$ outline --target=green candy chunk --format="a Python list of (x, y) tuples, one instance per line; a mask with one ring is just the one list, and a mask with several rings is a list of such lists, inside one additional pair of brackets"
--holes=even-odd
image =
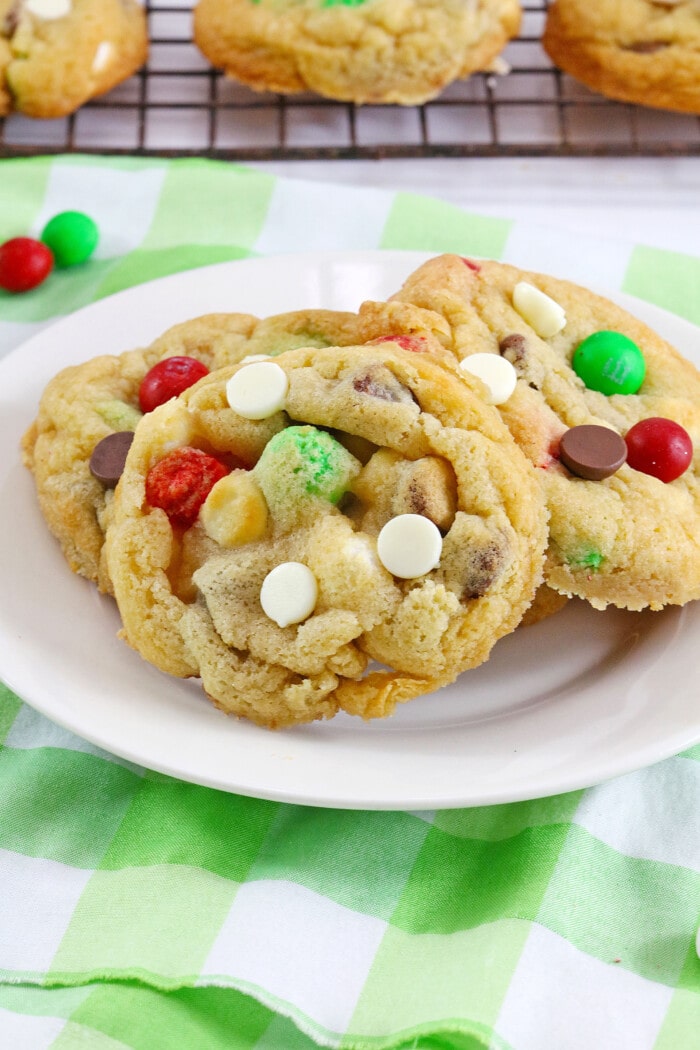
[(253, 472), (264, 494), (273, 519), (283, 528), (290, 528), (311, 518), (336, 504), (348, 489), (352, 480), (359, 472), (361, 463), (328, 433), (309, 425), (287, 427), (269, 440)]
[(570, 565), (574, 568), (587, 568), (597, 570), (604, 560), (604, 555), (598, 550), (592, 548), (575, 557), (570, 557), (567, 559)]
[(65, 211), (54, 216), (46, 225), (41, 234), (41, 241), (52, 250), (57, 268), (65, 268), (83, 263), (92, 255), (98, 243), (99, 235), (97, 224), (88, 216), (77, 211)]
[(612, 331), (599, 331), (584, 339), (578, 346), (573, 355), (572, 367), (587, 388), (607, 395), (620, 394), (634, 394), (638, 392), (645, 378), (646, 366), (641, 350), (631, 339), (621, 333)]
[(103, 421), (115, 431), (134, 430), (142, 417), (142, 413), (131, 405), (119, 400), (111, 400), (95, 404), (94, 409)]

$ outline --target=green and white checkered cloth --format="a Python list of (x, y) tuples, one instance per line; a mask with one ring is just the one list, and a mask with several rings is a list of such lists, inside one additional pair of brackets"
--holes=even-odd
[[(694, 942), (700, 914), (700, 747), (595, 788), (533, 802), (428, 813), (340, 811), (249, 799), (190, 784), (126, 764), (54, 725), (0, 686), (0, 1047), (15, 1050), (306, 1050), (318, 1044), (358, 1050), (689, 1050), (700, 1046), (700, 964)], [(400, 248), (491, 256), (631, 292), (700, 323), (700, 256), (591, 237), (554, 227), (535, 236), (523, 220), (474, 214), (413, 194), (304, 182), (214, 162), (72, 157), (0, 161), (0, 239), (38, 231), (55, 212), (76, 207), (95, 217), (103, 233), (98, 257), (80, 269), (60, 272), (29, 296), (0, 295), (0, 351), (5, 352), (54, 318), (128, 285), (199, 265), (249, 256), (302, 250)]]

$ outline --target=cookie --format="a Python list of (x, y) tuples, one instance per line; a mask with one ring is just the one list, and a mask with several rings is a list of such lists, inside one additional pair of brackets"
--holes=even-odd
[(595, 91), (614, 99), (670, 110), (700, 113), (700, 8), (694, 0), (600, 0), (593, 4), (586, 0), (556, 0), (548, 9), (542, 44), (553, 62), (560, 68)]
[(414, 106), (432, 98), (453, 81), (489, 67), (520, 26), (519, 0), (452, 0), (438, 4), (431, 0), (296, 0), (199, 0), (194, 13), (194, 41), (213, 65), (256, 90), (289, 93), (312, 91), (329, 98), (360, 103), (397, 103)]
[(55, 118), (69, 115), (88, 100), (106, 92), (133, 74), (146, 60), (148, 48), (146, 15), (141, 5), (134, 0), (0, 0), (0, 116), (15, 110), (35, 118)]
[[(112, 435), (133, 431), (142, 415), (139, 393), (146, 374), (162, 360), (183, 357), (203, 364), (208, 370), (241, 360), (245, 355), (272, 354), (300, 345), (324, 345), (356, 342), (358, 318), (351, 313), (311, 310), (280, 314), (261, 320), (249, 314), (211, 314), (174, 326), (146, 348), (128, 351), (120, 355), (104, 355), (62, 370), (47, 386), (41, 398), (37, 417), (24, 436), (22, 444), (23, 460), (34, 476), (40, 507), (72, 570), (96, 582), (103, 591), (110, 592), (111, 586), (102, 555), (105, 529), (111, 512), (112, 490), (119, 476), (124, 439)], [(107, 445), (100, 449), (109, 462), (92, 462), (97, 446), (107, 438)]]
[(432, 259), (410, 276), (396, 298), (434, 311), (449, 324), (450, 336), (444, 343), (467, 370), (486, 361), (503, 368), (510, 361), (517, 379), (513, 393), (497, 407), (514, 437), (537, 471), (550, 513), (550, 538), (545, 570), (546, 583), (561, 594), (583, 597), (598, 609), (611, 605), (636, 610), (683, 603), (700, 597), (700, 460), (692, 454), (700, 439), (700, 372), (655, 332), (614, 303), (572, 283), (495, 262), (474, 262), (450, 254)]
[(388, 340), (357, 347), (292, 350), (274, 359), (220, 369), (141, 420), (114, 500), (114, 518), (107, 535), (107, 560), (127, 642), (158, 669), (179, 676), (199, 676), (208, 698), (220, 709), (273, 729), (333, 716), (339, 709), (366, 718), (388, 716), (398, 703), (431, 691), (487, 659), (496, 640), (515, 629), (539, 585), (547, 531), (540, 486), (496, 411), (480, 398), (477, 387), (442, 366), (426, 335), (419, 353)]

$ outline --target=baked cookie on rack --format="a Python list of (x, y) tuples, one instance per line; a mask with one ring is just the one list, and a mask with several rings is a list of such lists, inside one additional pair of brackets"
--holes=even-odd
[(0, 116), (14, 110), (35, 118), (56, 118), (70, 114), (91, 98), (103, 94), (133, 74), (146, 60), (148, 48), (147, 22), (144, 8), (135, 0), (0, 0)]
[(144, 412), (183, 390), (210, 370), (241, 360), (245, 355), (271, 355), (299, 345), (328, 345), (358, 340), (358, 317), (352, 313), (317, 310), (308, 310), (275, 315), (262, 320), (246, 313), (211, 314), (173, 326), (147, 348), (127, 351), (119, 355), (103, 355), (63, 370), (49, 382), (40, 400), (37, 417), (22, 439), (23, 460), (34, 476), (40, 508), (51, 532), (57, 539), (72, 570), (96, 582), (107, 593), (112, 589), (103, 559), (104, 534), (111, 511), (112, 498), (134, 430)]
[(670, 110), (700, 113), (700, 6), (696, 0), (596, 0), (557, 0), (549, 6), (542, 43), (553, 62), (560, 68), (595, 91), (614, 99)]
[(272, 729), (329, 717), (341, 710), (367, 718), (388, 716), (398, 703), (431, 691), (487, 659), (496, 640), (516, 628), (540, 581), (547, 529), (540, 484), (494, 408), (485, 403), (478, 388), (439, 363), (441, 351), (426, 334), (417, 353), (389, 340), (362, 346), (291, 350), (274, 359), (243, 363), (214, 372), (142, 420), (126, 460), (105, 548), (126, 641), (157, 668), (178, 676), (200, 676), (206, 695), (221, 709)]
[(495, 262), (465, 260), (453, 254), (431, 259), (410, 276), (394, 299), (434, 311), (449, 324), (450, 336), (442, 341), (460, 362), (460, 368), (485, 380), (485, 394), (498, 408), (511, 433), (537, 471), (550, 514), (550, 537), (545, 569), (546, 584), (562, 594), (580, 596), (599, 609), (609, 604), (634, 610), (680, 604), (700, 597), (700, 456), (692, 454), (700, 441), (700, 372), (650, 328), (611, 301), (573, 283)]
[(312, 91), (332, 99), (362, 103), (420, 104), (438, 95), (450, 82), (488, 68), (520, 28), (520, 0), (392, 0), (199, 0), (194, 13), (194, 40), (206, 57), (227, 75), (259, 91), (290, 93)]

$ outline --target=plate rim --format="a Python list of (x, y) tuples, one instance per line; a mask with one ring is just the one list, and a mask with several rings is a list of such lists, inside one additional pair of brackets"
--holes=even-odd
[[(58, 725), (112, 755), (179, 779), (230, 792), (294, 804), (347, 809), (446, 809), (506, 803), (578, 790), (667, 758), (700, 742), (700, 718), (691, 733), (671, 736), (665, 747), (653, 741), (644, 753), (637, 753), (626, 763), (616, 762), (614, 767), (596, 775), (593, 781), (582, 782), (581, 773), (573, 770), (561, 774), (556, 784), (543, 789), (539, 784), (534, 793), (526, 787), (514, 791), (505, 787), (482, 794), (465, 795), (464, 784), (450, 797), (426, 798), (425, 792), (405, 795), (401, 800), (395, 796), (362, 800), (339, 793), (311, 797), (308, 793), (290, 792), (278, 787), (267, 789), (264, 794), (246, 784), (226, 782), (202, 772), (195, 778), (183, 774), (182, 769), (144, 758), (142, 753), (121, 746), (117, 748), (98, 731), (62, 714), (50, 697), (27, 696), (26, 680), (15, 674), (13, 664), (8, 675), (6, 666), (0, 666), (3, 680), (27, 704)], [(19, 369), (20, 376), (26, 369), (26, 358), (62, 332), (120, 306), (123, 301), (159, 293), (184, 281), (199, 282), (245, 268), (268, 270), (270, 266), (295, 260), (297, 266), (310, 265), (321, 268), (334, 260), (361, 266), (368, 258), (389, 266), (392, 261), (407, 267), (407, 273), (423, 260), (440, 253), (433, 252), (391, 251), (378, 249), (366, 251), (305, 252), (228, 261), (160, 277), (121, 291), (92, 303), (41, 328), (0, 360), (0, 381), (9, 373)], [(692, 322), (624, 292), (599, 291), (633, 313), (636, 306), (648, 316), (641, 319), (652, 327), (667, 318), (690, 331), (698, 331)], [(79, 581), (93, 590), (93, 585)], [(0, 636), (5, 633), (0, 622)], [(680, 619), (688, 618), (681, 611)]]

